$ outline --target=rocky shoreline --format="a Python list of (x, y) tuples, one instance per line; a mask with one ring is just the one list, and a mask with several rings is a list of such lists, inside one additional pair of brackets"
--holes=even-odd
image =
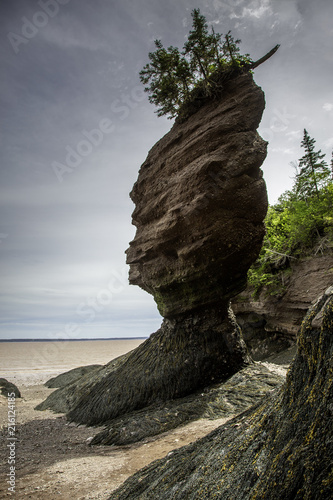
[(214, 431), (206, 437), (188, 446), (176, 451), (170, 456), (152, 463), (127, 480), (121, 487), (110, 496), (109, 500), (156, 499), (208, 499), (213, 498), (245, 500), (255, 499), (278, 500), (310, 499), (325, 500), (333, 496), (332, 462), (333, 456), (332, 398), (333, 394), (333, 335), (333, 287), (330, 287), (309, 310), (303, 321), (299, 334), (297, 352), (282, 388), (273, 391), (271, 395)]
[[(16, 493), (19, 498), (35, 498), (39, 500), (52, 500), (56, 498), (67, 500), (71, 497), (80, 500), (104, 500), (131, 475), (157, 458), (161, 458), (176, 449), (192, 442), (204, 436), (234, 416), (236, 410), (240, 411), (246, 405), (250, 404), (251, 395), (259, 398), (254, 389), (261, 383), (253, 378), (254, 372), (245, 370), (243, 375), (228, 384), (223, 413), (218, 419), (215, 411), (208, 412), (208, 404), (206, 414), (196, 415), (197, 419), (171, 430), (164, 429), (159, 435), (147, 437), (134, 444), (120, 445), (99, 445), (91, 446), (92, 439), (104, 430), (100, 427), (94, 428), (70, 424), (62, 413), (57, 413), (47, 410), (37, 411), (33, 408), (55, 391), (43, 385), (24, 385), (22, 378), (17, 377), (23, 398), (17, 402), (18, 418), (17, 433), (19, 439), (18, 450)], [(292, 349), (280, 355), (277, 365), (273, 360), (255, 365), (257, 373), (266, 374), (266, 380), (274, 383), (270, 386), (262, 380), (261, 388), (268, 392), (273, 389), (273, 385), (284, 380), (288, 365), (294, 354)], [(4, 423), (6, 415), (6, 402), (4, 397), (0, 409), (0, 418)], [(5, 499), (8, 493), (6, 484), (1, 484), (0, 495)], [(3, 478), (6, 471), (6, 464), (1, 464), (0, 472)], [(6, 426), (1, 430), (3, 437), (6, 433)], [(6, 451), (1, 449), (2, 456)], [(214, 411), (213, 400), (211, 404)]]

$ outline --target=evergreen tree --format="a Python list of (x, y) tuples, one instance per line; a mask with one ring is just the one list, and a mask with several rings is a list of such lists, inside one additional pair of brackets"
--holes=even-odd
[(306, 129), (304, 129), (303, 139), (300, 145), (304, 148), (305, 153), (298, 163), (298, 172), (296, 175), (296, 182), (295, 189), (299, 198), (305, 200), (314, 195), (319, 198), (320, 194), (320, 190), (329, 180), (330, 174), (330, 170), (327, 163), (324, 159), (325, 155), (320, 151), (315, 151), (315, 139), (310, 137)]
[(189, 56), (191, 69), (195, 74), (203, 77), (207, 83), (212, 69), (212, 68), (216, 69), (216, 61), (219, 56), (219, 48), (221, 36), (213, 31), (209, 34), (205, 17), (200, 14), (200, 9), (194, 9), (191, 15), (193, 20), (192, 30), (189, 32), (188, 39), (184, 46), (184, 50), (183, 54)]
[(251, 62), (250, 56), (249, 54), (241, 55), (239, 45), (242, 41), (239, 39), (235, 40), (231, 34), (231, 30), (224, 36), (225, 40), (222, 46), (222, 51), (225, 57), (225, 59), (230, 61), (232, 65), (236, 66), (245, 65)]
[(178, 48), (172, 46), (167, 49), (164, 48), (161, 40), (155, 40), (156, 51), (149, 53), (150, 63), (146, 64), (140, 73), (140, 79), (145, 85), (149, 84), (149, 86), (145, 87), (145, 91), (150, 92), (149, 101), (157, 106), (161, 106), (158, 110), (158, 116), (168, 114), (172, 117), (176, 115), (179, 105), (188, 98), (193, 78), (189, 63), (186, 60), (180, 53)]
[(200, 9), (193, 9), (192, 14), (192, 27), (181, 53), (177, 47), (164, 48), (160, 39), (155, 41), (156, 52), (149, 52), (150, 62), (144, 66), (140, 73), (140, 79), (145, 86), (145, 91), (149, 93), (149, 101), (158, 107), (158, 116), (167, 115), (171, 118), (178, 115), (178, 118), (184, 119), (196, 110), (208, 98), (219, 98), (223, 90), (225, 80), (230, 79), (243, 72), (249, 72), (264, 62), (278, 50), (278, 45), (256, 62), (252, 61), (249, 54), (241, 55), (239, 47), (241, 40), (233, 38), (230, 31), (223, 38), (221, 34), (216, 33), (212, 27), (210, 32), (205, 17), (200, 13)]
[(216, 77), (217, 71), (221, 72), (237, 66), (239, 72), (242, 65), (245, 71), (249, 71), (252, 62), (248, 54), (241, 56), (239, 48), (240, 40), (234, 40), (229, 31), (225, 38), (226, 42), (222, 43), (222, 35), (215, 33), (213, 28), (209, 31), (205, 17), (200, 13), (200, 9), (195, 9), (191, 12), (193, 24), (181, 53), (177, 47), (164, 48), (161, 40), (155, 40), (156, 51), (149, 53), (150, 62), (144, 66), (140, 73), (140, 79), (145, 86), (145, 91), (149, 93), (149, 101), (158, 107), (158, 116), (167, 115), (172, 118), (177, 115), (182, 105), (193, 99), (193, 90), (198, 88), (200, 83), (200, 92), (203, 97), (211, 96), (211, 89), (220, 86)]

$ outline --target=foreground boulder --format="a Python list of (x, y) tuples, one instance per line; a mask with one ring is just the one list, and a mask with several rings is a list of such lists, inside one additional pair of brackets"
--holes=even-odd
[[(245, 288), (247, 270), (258, 256), (264, 234), (264, 219), (267, 208), (266, 188), (260, 167), (266, 155), (266, 144), (256, 132), (265, 105), (263, 91), (253, 82), (252, 74), (246, 73), (226, 82), (221, 99), (207, 103), (183, 123), (178, 123), (153, 147), (141, 168), (131, 196), (136, 205), (133, 215), (133, 222), (138, 229), (127, 253), (127, 261), (130, 266), (130, 283), (138, 285), (152, 294), (164, 319), (161, 328), (129, 355), (125, 362), (115, 370), (84, 385), (79, 397), (73, 397), (73, 385), (62, 390), (62, 399), (67, 401), (66, 392), (71, 391), (68, 419), (79, 423), (97, 425), (160, 401), (183, 397), (205, 387), (226, 379), (251, 362), (234, 316), (228, 309), (229, 299)], [(43, 407), (56, 408), (49, 400)]]
[(21, 398), (21, 394), (19, 389), (18, 389), (16, 385), (4, 378), (0, 378), (0, 394), (8, 398), (8, 394), (10, 394), (14, 393), (16, 398)]
[(149, 499), (208, 499), (212, 498), (246, 500), (254, 499), (281, 500), (307, 499), (326, 500), (333, 497), (333, 479), (332, 472), (333, 450), (332, 400), (333, 394), (333, 287), (330, 287), (309, 310), (301, 326), (298, 341), (298, 351), (283, 387), (264, 401), (253, 407), (199, 441), (168, 454), (166, 458), (154, 462), (131, 477), (110, 496), (110, 500)]

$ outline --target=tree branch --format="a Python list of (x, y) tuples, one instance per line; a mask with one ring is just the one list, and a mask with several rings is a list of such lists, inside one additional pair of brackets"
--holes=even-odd
[(264, 56), (258, 60), (247, 65), (249, 69), (253, 69), (257, 67), (263, 63), (271, 57), (277, 51), (280, 46), (280, 44), (277, 44), (275, 47)]
[(282, 253), (269, 249), (265, 249), (268, 251), (275, 254), (285, 257), (287, 257), (294, 260), (298, 260), (298, 259), (294, 257), (287, 254)]

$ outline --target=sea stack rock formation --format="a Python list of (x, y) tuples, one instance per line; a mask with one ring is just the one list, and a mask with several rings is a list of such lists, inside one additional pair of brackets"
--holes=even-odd
[(152, 294), (164, 319), (161, 328), (130, 354), (116, 370), (84, 390), (67, 416), (75, 422), (96, 425), (154, 403), (188, 395), (194, 391), (226, 379), (250, 361), (240, 330), (228, 306), (230, 299), (245, 288), (247, 270), (258, 256), (264, 234), (264, 219), (267, 209), (266, 189), (260, 167), (266, 156), (266, 143), (256, 132), (265, 104), (263, 92), (254, 82), (251, 73), (244, 73), (224, 83), (223, 93), (220, 98), (206, 103), (183, 123), (175, 123), (171, 130), (151, 150), (141, 169), (131, 194), (135, 207), (132, 220), (138, 231), (127, 252), (127, 261), (130, 266), (129, 282), (138, 285)]
[(199, 441), (169, 453), (167, 457), (155, 461), (131, 477), (111, 495), (110, 500), (152, 499), (167, 500), (195, 499), (252, 500), (327, 500), (333, 498), (333, 480), (332, 471), (333, 449), (332, 403), (333, 391), (333, 287), (330, 287), (309, 310), (302, 324), (298, 338), (298, 351), (283, 387), (261, 402), (214, 431)]
[(254, 83), (251, 75), (247, 73), (229, 81), (222, 99), (205, 106), (183, 124), (177, 124), (151, 150), (140, 170), (139, 177), (132, 190), (131, 197), (136, 206), (132, 218), (137, 230), (135, 238), (127, 251), (127, 261), (130, 265), (129, 283), (138, 285), (153, 295), (162, 317), (173, 318), (200, 308), (225, 304), (245, 287), (247, 270), (256, 259), (261, 246), (264, 232), (263, 220), (267, 209), (266, 190), (260, 167), (266, 155), (266, 144), (256, 132), (264, 107), (264, 93)]

